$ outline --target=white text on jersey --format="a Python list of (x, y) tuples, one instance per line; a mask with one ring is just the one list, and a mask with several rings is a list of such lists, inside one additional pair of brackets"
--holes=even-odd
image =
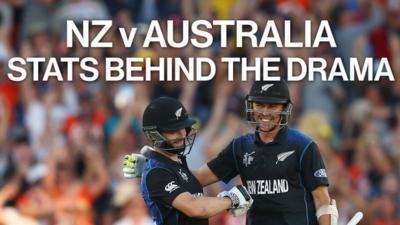
[(277, 194), (284, 193), (288, 192), (289, 187), (288, 182), (286, 179), (274, 179), (272, 180), (248, 180), (247, 183), (247, 188), (250, 194), (256, 195), (267, 194)]

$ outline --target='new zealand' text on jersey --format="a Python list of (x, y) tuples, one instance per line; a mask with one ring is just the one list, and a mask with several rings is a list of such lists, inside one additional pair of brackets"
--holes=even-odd
[(176, 209), (172, 207), (172, 203), (177, 196), (182, 193), (188, 192), (195, 196), (203, 196), (203, 192), (202, 187), (198, 181), (186, 167), (179, 163), (169, 159), (156, 152), (151, 152), (149, 158), (144, 167), (141, 183), (141, 189), (143, 197), (153, 219), (157, 225), (208, 225), (208, 219), (191, 218)]
[(312, 198), (311, 192), (317, 187), (323, 185), (328, 185), (327, 173), (317, 145), (308, 137), (294, 129), (283, 128), (278, 134), (276, 138), (273, 142), (267, 144), (263, 144), (256, 133), (248, 134), (235, 139), (214, 159), (208, 163), (209, 167), (217, 177), (225, 182), (227, 182), (239, 174), (243, 183), (247, 188), (255, 202), (247, 214), (247, 225), (259, 225), (263, 224), (274, 225), (314, 225), (318, 224), (315, 214), (315, 207)]

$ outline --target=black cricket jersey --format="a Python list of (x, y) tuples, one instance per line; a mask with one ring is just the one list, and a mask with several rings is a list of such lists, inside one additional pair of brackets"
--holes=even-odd
[(191, 218), (171, 206), (173, 201), (180, 193), (188, 192), (195, 196), (203, 196), (203, 190), (201, 185), (187, 167), (164, 156), (156, 152), (152, 151), (149, 156), (149, 159), (146, 163), (143, 170), (141, 184), (141, 189), (144, 200), (149, 210), (154, 222), (158, 225), (208, 225), (208, 219), (195, 218)]
[(318, 224), (313, 199), (311, 193), (316, 187), (323, 185), (328, 186), (328, 180), (326, 170), (318, 148), (312, 139), (294, 129), (284, 127), (278, 134), (273, 142), (266, 144), (261, 141), (257, 133), (251, 133), (236, 138), (214, 159), (209, 162), (208, 166), (215, 175), (222, 181), (227, 182), (239, 174), (243, 183), (246, 187), (254, 200), (253, 204), (247, 215), (247, 225), (314, 225)]

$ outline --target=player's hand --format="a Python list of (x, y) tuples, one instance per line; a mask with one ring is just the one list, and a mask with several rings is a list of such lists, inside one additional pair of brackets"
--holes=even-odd
[[(141, 177), (143, 170), (144, 165), (147, 159), (147, 158), (140, 154), (132, 153), (134, 154), (129, 154), (124, 156), (123, 167), (123, 171), (122, 169), (123, 175), (124, 177), (129, 179)], [(149, 146), (144, 146), (141, 151), (148, 151)]]
[[(232, 202), (231, 209), (243, 209), (244, 212), (241, 212), (242, 214), (248, 210), (251, 206), (253, 202), (253, 200), (247, 190), (243, 185), (236, 185), (238, 186), (234, 187), (228, 191), (224, 191), (219, 194), (218, 193), (218, 197), (226, 197), (230, 198)], [(238, 214), (241, 211), (237, 211)]]
[(144, 163), (146, 162), (146, 158), (143, 155), (139, 154), (133, 153), (124, 156), (123, 167), (123, 171), (122, 169), (123, 175), (124, 177), (129, 179), (141, 177), (143, 169)]
[(339, 217), (335, 199), (331, 199), (331, 203), (328, 205), (323, 205), (318, 208), (316, 213), (317, 219), (318, 221), (322, 215), (329, 215), (330, 217), (330, 225), (337, 225), (338, 223), (338, 217)]

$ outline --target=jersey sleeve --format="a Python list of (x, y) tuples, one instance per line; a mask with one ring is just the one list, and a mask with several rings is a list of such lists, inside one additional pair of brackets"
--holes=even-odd
[(213, 159), (209, 162), (207, 164), (211, 171), (221, 180), (226, 183), (228, 182), (238, 174), (237, 164), (234, 153), (235, 154), (233, 146), (235, 142), (233, 140), (230, 144)]
[(329, 185), (327, 173), (323, 160), (320, 154), (318, 146), (313, 142), (305, 150), (303, 157), (301, 161), (301, 171), (305, 187), (311, 192), (312, 191), (319, 186), (327, 186)]
[(161, 168), (155, 168), (148, 173), (146, 177), (146, 186), (148, 190), (149, 195), (153, 200), (162, 202), (166, 204), (171, 206), (174, 199), (180, 194), (186, 191), (181, 186), (178, 182), (177, 178), (171, 173), (165, 169)]

